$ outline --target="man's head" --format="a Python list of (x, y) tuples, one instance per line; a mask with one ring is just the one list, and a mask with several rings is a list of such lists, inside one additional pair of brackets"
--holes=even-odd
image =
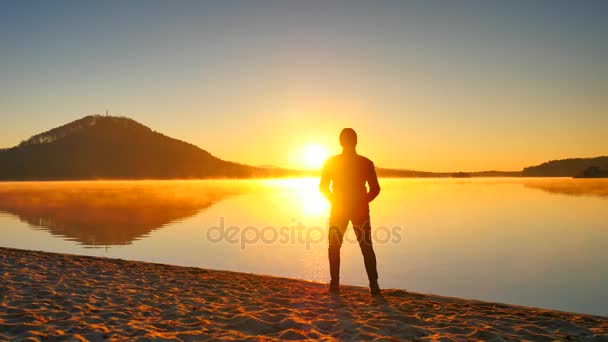
[(355, 131), (351, 128), (344, 128), (341, 132), (339, 137), (340, 143), (340, 145), (344, 148), (353, 149), (356, 147), (357, 143), (357, 135)]

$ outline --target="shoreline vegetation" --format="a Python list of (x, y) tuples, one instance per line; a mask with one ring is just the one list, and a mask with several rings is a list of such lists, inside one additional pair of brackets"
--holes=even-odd
[[(212, 179), (280, 178), (304, 176), (319, 176), (319, 170), (301, 170), (264, 166), (254, 166), (223, 160), (192, 144), (166, 136), (127, 117), (90, 115), (67, 124), (36, 135), (11, 148), (0, 149), (0, 181), (89, 180), (121, 180)], [(486, 171), (468, 172), (464, 171), (442, 172), (421, 171), (405, 169), (376, 168), (378, 176), (384, 178), (448, 178), (491, 177), (608, 177), (608, 156), (592, 158), (581, 158), (550, 161), (539, 165), (527, 167), (520, 171)]]
[(393, 289), (385, 291), (383, 297), (371, 297), (363, 287), (345, 286), (339, 296), (327, 294), (326, 284), (279, 277), (105, 258), (52, 253), (5, 248), (0, 248), (0, 339), (65, 340), (129, 340), (162, 338), (172, 340), (257, 339), (274, 340), (294, 339), (403, 340), (475, 339), (480, 340), (568, 340), (587, 341), (602, 340), (608, 337), (608, 317), (597, 316), (426, 294)]

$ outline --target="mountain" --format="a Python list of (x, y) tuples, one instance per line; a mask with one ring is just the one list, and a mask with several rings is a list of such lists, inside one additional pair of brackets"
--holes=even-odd
[(591, 166), (600, 169), (608, 169), (608, 156), (600, 156), (602, 157), (588, 158), (577, 158), (558, 160), (554, 160), (534, 166), (524, 168), (522, 175), (528, 177), (574, 177), (583, 174), (585, 170), (589, 169)]
[(0, 180), (51, 180), (74, 179), (181, 179), (230, 177), (235, 178), (281, 176), (298, 172), (281, 169), (265, 169), (223, 160), (196, 146), (161, 134), (129, 118), (111, 116), (91, 115), (43, 133), (35, 135), (13, 148), (0, 150)]

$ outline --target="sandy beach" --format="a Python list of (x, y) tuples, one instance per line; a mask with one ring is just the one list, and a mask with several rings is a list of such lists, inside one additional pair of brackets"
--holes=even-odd
[(608, 341), (608, 318), (525, 307), (406, 292), (402, 290), (385, 290), (382, 297), (372, 297), (361, 287), (344, 287), (340, 295), (329, 295), (326, 290), (326, 285), (299, 280), (224, 271), (111, 259), (0, 248), (0, 340), (157, 340), (190, 340), (243, 339), (278, 340), (290, 339), (353, 340), (541, 340)]

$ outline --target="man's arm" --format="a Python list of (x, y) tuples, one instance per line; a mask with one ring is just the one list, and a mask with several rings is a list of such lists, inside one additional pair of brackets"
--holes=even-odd
[(319, 186), (320, 191), (327, 200), (331, 203), (332, 201), (332, 197), (333, 195), (330, 188), (331, 179), (329, 161), (327, 161), (324, 165), (322, 170), (321, 175)]
[(372, 161), (370, 168), (367, 181), (369, 188), (369, 190), (367, 194), (367, 198), (368, 202), (370, 202), (374, 200), (379, 194), (381, 189), (379, 183), (376, 173), (374, 165)]

